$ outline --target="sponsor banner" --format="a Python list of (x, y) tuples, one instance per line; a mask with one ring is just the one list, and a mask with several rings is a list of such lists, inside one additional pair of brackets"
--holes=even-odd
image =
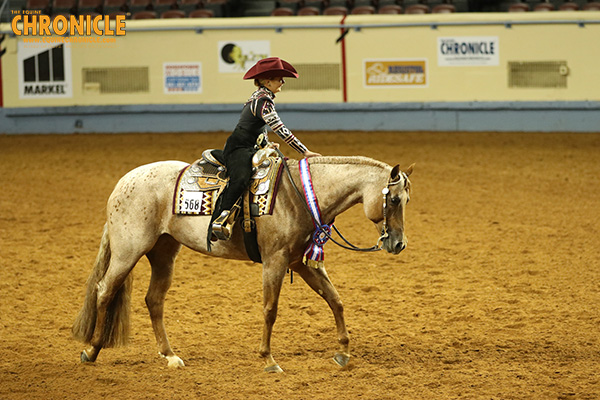
[(270, 53), (270, 41), (218, 41), (219, 58), (219, 73), (238, 73), (245, 72), (259, 60), (268, 57)]
[(364, 65), (365, 87), (426, 87), (428, 83), (427, 78), (427, 60), (365, 60)]
[(499, 38), (493, 36), (485, 37), (438, 37), (438, 66), (499, 66)]
[(198, 62), (194, 63), (163, 63), (164, 87), (165, 94), (197, 94), (202, 92), (202, 84), (201, 63)]
[(17, 53), (19, 88), (19, 98), (24, 99), (55, 98), (69, 98), (73, 97), (71, 62), (71, 44), (36, 43), (34, 46), (19, 40), (18, 45)]

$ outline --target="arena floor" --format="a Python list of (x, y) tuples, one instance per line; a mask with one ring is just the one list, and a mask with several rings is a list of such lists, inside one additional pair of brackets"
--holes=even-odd
[[(351, 340), (352, 363), (342, 371), (331, 359), (337, 347), (334, 323), (329, 307), (298, 278), (285, 280), (273, 339), (273, 352), (285, 374), (265, 374), (257, 351), (262, 331), (261, 270), (258, 264), (215, 259), (184, 249), (177, 260), (174, 282), (166, 300), (166, 323), (173, 348), (188, 366), (179, 370), (168, 369), (165, 360), (159, 358), (144, 298), (149, 279), (149, 266), (144, 259), (134, 270), (132, 338), (129, 347), (103, 350), (96, 364), (81, 365), (78, 358), (83, 346), (70, 337), (70, 327), (83, 301), (84, 285), (96, 254), (104, 220), (104, 205), (114, 185), (123, 174), (139, 165), (169, 158), (193, 162), (205, 148), (223, 146), (225, 133), (176, 134), (0, 136), (0, 399), (351, 399), (600, 399), (600, 134), (300, 132), (299, 136), (312, 149), (327, 155), (364, 155), (405, 167), (415, 161), (412, 196), (407, 215), (408, 248), (401, 255), (352, 253), (327, 244), (327, 271), (343, 298)], [(378, 234), (357, 206), (341, 216), (336, 223), (349, 239), (367, 247), (374, 243)]]

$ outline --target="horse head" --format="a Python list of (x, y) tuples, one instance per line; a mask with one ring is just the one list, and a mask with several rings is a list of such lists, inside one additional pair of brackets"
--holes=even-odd
[[(378, 242), (388, 253), (398, 254), (407, 247), (407, 240), (404, 230), (406, 206), (410, 199), (410, 189), (411, 185), (409, 177), (413, 171), (414, 164), (408, 167), (406, 171), (401, 171), (399, 165), (393, 167), (387, 181), (386, 185), (381, 192), (381, 196), (378, 201), (370, 202), (365, 202), (365, 206), (372, 209), (367, 211), (367, 215), (378, 216), (374, 218), (370, 218), (376, 225), (381, 235)], [(373, 210), (373, 205), (378, 205), (379, 212)]]

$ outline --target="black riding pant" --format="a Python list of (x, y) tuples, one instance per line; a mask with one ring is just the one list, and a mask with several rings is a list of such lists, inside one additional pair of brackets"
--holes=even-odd
[(256, 151), (252, 146), (252, 148), (242, 147), (229, 151), (226, 145), (224, 152), (225, 164), (230, 178), (227, 186), (219, 198), (219, 213), (225, 210), (229, 210), (243, 193), (245, 189), (249, 186), (252, 174), (252, 158)]

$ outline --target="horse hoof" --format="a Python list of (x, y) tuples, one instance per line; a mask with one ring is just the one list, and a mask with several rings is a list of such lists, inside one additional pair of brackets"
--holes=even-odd
[(347, 366), (349, 361), (350, 356), (347, 354), (340, 353), (336, 353), (334, 357), (333, 358), (334, 362), (343, 368)]
[(264, 371), (270, 373), (283, 373), (283, 370), (279, 367), (280, 366), (276, 364), (271, 366), (265, 367)]
[(81, 363), (93, 362), (92, 361), (88, 356), (85, 350), (83, 350), (80, 356)]
[(171, 368), (180, 368), (185, 366), (184, 362), (177, 356), (167, 356), (169, 357), (165, 357), (168, 361), (168, 367)]

